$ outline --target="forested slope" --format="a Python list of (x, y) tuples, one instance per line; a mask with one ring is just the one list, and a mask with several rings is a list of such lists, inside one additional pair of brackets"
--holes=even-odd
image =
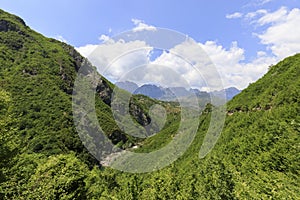
[[(181, 157), (169, 167), (151, 173), (137, 174), (125, 173), (102, 166), (89, 154), (76, 133), (72, 116), (72, 91), (77, 72), (84, 60), (71, 46), (43, 36), (33, 31), (19, 18), (0, 10), (0, 183), (0, 198), (5, 199), (250, 199), (299, 199), (300, 145), (299, 141), (300, 123), (300, 93), (300, 54), (285, 59), (276, 65), (272, 66), (266, 75), (233, 98), (227, 105), (227, 114), (224, 129), (214, 149), (203, 159), (199, 159), (199, 151), (210, 122), (211, 110), (208, 105), (200, 117), (199, 129), (193, 143)], [(101, 77), (96, 97), (97, 114), (101, 123), (106, 125), (106, 135), (122, 148), (131, 147), (136, 141), (143, 146), (135, 151), (151, 151), (165, 144), (171, 140), (179, 122), (176, 105), (170, 105), (170, 124), (162, 132), (144, 141), (138, 141), (119, 130), (113, 119), (110, 109), (110, 94), (114, 86)], [(137, 123), (148, 124), (147, 107), (160, 102), (136, 95), (134, 110), (141, 118), (136, 117)]]

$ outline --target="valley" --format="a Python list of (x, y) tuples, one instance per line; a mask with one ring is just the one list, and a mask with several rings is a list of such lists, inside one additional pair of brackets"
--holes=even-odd
[[(206, 99), (200, 104), (200, 109), (191, 109), (191, 107), (181, 107), (179, 102), (160, 99), (154, 94), (146, 96), (144, 92), (133, 95), (129, 92), (121, 89), (122, 97), (128, 99), (128, 110), (122, 111), (122, 99), (113, 98), (113, 92), (117, 87), (96, 71), (94, 67), (70, 45), (42, 35), (33, 30), (19, 17), (0, 10), (0, 199), (250, 199), (299, 199), (300, 153), (300, 78), (300, 54), (288, 57), (271, 67), (263, 77), (240, 92), (234, 89), (228, 89), (223, 129), (219, 135), (206, 136), (213, 120), (214, 111), (224, 107), (209, 103), (207, 93), (199, 92), (198, 98)], [(159, 151), (175, 141), (175, 145), (165, 149), (156, 163), (159, 170), (150, 171), (151, 161), (139, 159), (141, 166), (126, 166), (126, 169), (139, 168), (150, 169), (144, 173), (135, 173), (118, 170), (110, 165), (101, 163), (99, 159), (105, 161), (105, 157), (114, 153), (121, 157), (117, 152), (125, 150), (137, 154)], [(74, 87), (78, 73), (85, 64), (87, 70), (81, 73), (90, 75), (78, 93), (74, 94)], [(212, 141), (218, 136), (217, 144), (212, 143), (214, 147), (204, 157), (199, 153), (205, 141)], [(80, 91), (89, 91), (93, 85), (93, 98), (87, 98), (87, 104), (81, 104)], [(87, 107), (87, 113), (79, 112), (74, 114), (74, 108), (78, 105)], [(141, 129), (130, 132), (129, 121)], [(79, 135), (78, 127), (91, 133)], [(100, 136), (97, 127), (98, 122), (105, 137)], [(115, 165), (127, 165), (125, 158)], [(159, 167), (165, 160), (168, 165)], [(89, 101), (94, 102), (94, 106), (90, 106)], [(95, 110), (96, 121), (92, 114)], [(167, 154), (172, 151), (176, 156)], [(79, 117), (74, 119), (75, 114)]]

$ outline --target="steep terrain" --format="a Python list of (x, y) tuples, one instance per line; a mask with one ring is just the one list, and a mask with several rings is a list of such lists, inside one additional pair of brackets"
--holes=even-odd
[[(72, 114), (72, 91), (77, 72), (84, 60), (70, 45), (46, 38), (27, 27), (23, 20), (0, 10), (0, 199), (250, 199), (299, 199), (300, 147), (299, 135), (300, 129), (300, 92), (300, 54), (285, 59), (276, 65), (272, 66), (266, 75), (233, 98), (227, 105), (227, 115), (224, 129), (214, 149), (203, 160), (198, 157), (200, 147), (209, 125), (212, 108), (208, 105), (199, 118), (200, 123), (197, 134), (192, 144), (182, 157), (168, 167), (151, 173), (137, 174), (126, 173), (101, 166), (98, 161), (91, 156), (81, 142), (75, 129)], [(138, 124), (147, 125), (151, 120), (147, 114), (151, 105), (157, 103), (168, 107), (167, 125), (162, 132), (145, 140), (138, 140), (122, 132), (116, 124), (111, 112), (111, 92), (114, 86), (102, 77), (97, 84), (96, 107), (97, 115), (107, 135), (117, 145), (125, 149), (137, 143), (142, 146), (134, 151), (141, 152), (148, 152), (159, 148), (171, 140), (179, 125), (178, 105), (164, 103), (141, 96), (134, 96), (131, 106), (131, 114)]]
[[(4, 182), (5, 193), (11, 198), (15, 197), (18, 188), (13, 184), (23, 185), (28, 179), (27, 173), (32, 173), (39, 162), (52, 156), (69, 155), (71, 159), (77, 160), (86, 167), (100, 166), (98, 161), (90, 155), (82, 143), (75, 129), (72, 114), (72, 91), (77, 72), (85, 60), (73, 47), (53, 39), (44, 37), (29, 28), (21, 18), (0, 10), (0, 112), (0, 152), (0, 182)], [(110, 109), (111, 97), (114, 86), (104, 78), (100, 76), (96, 90), (96, 99), (97, 114), (107, 136), (115, 144), (122, 148), (133, 146), (136, 140), (122, 132), (115, 123)], [(137, 101), (133, 99), (131, 113), (136, 122), (145, 125), (150, 123), (148, 115)], [(153, 101), (145, 97), (139, 97), (140, 101), (146, 102), (150, 106)], [(24, 167), (23, 171), (20, 166)]]

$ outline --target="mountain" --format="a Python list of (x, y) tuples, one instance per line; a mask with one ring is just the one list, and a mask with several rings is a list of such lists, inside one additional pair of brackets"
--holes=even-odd
[[(98, 161), (91, 155), (83, 144), (76, 130), (73, 119), (72, 106), (72, 94), (75, 80), (78, 72), (82, 65), (88, 65), (85, 72), (88, 76), (96, 73), (94, 67), (71, 46), (51, 38), (47, 38), (29, 28), (21, 18), (0, 10), (0, 122), (0, 198), (11, 199), (34, 198), (43, 199), (47, 192), (46, 185), (42, 186), (42, 182), (32, 179), (34, 175), (43, 177), (48, 171), (41, 172), (42, 168), (54, 164), (56, 168), (63, 162), (70, 162), (69, 167), (75, 169), (59, 184), (55, 186), (55, 198), (84, 198), (86, 194), (82, 193), (84, 182), (82, 175), (76, 176), (77, 170), (93, 168), (93, 166), (99, 166)], [(111, 103), (112, 92), (115, 86), (99, 75), (95, 83), (95, 101), (97, 117), (107, 137), (116, 145), (122, 148), (133, 146), (137, 140), (120, 129), (115, 121), (111, 108)], [(150, 119), (148, 114), (141, 106), (138, 101), (151, 105), (155, 102), (148, 98), (142, 97), (130, 101), (130, 112), (135, 122), (143, 126), (150, 124)], [(43, 191), (38, 190), (33, 194), (29, 194), (34, 187), (34, 181), (39, 183)], [(53, 181), (49, 186), (59, 180), (60, 174), (52, 175)], [(152, 122), (150, 128), (156, 129), (156, 124)], [(24, 190), (23, 194), (19, 194), (18, 189)], [(33, 181), (30, 186), (24, 183)], [(20, 183), (20, 188), (14, 185)]]
[(230, 100), (235, 96), (241, 92), (242, 91), (234, 87), (229, 87), (231, 88), (227, 88), (225, 89), (226, 99), (229, 100)]
[[(172, 101), (179, 97), (189, 97), (193, 95), (195, 95), (200, 98), (204, 98), (208, 99), (210, 98), (210, 94), (215, 96), (219, 98), (226, 98), (226, 100), (230, 100), (235, 96), (241, 92), (241, 91), (234, 87), (230, 87), (222, 90), (216, 91), (214, 91), (210, 93), (202, 91), (200, 91), (197, 89), (191, 89), (187, 90), (186, 88), (182, 87), (171, 87), (165, 88), (151, 84), (145, 84), (139, 87), (138, 86), (138, 85), (134, 83), (129, 81), (124, 81), (126, 82), (117, 82), (116, 85), (121, 88), (133, 94), (141, 94), (155, 99), (162, 100)], [(225, 97), (222, 95), (225, 94)]]
[[(193, 142), (180, 158), (168, 166), (160, 170), (147, 173), (129, 173), (102, 166), (88, 151), (80, 139), (76, 130), (72, 109), (72, 97), (75, 79), (83, 64), (88, 62), (69, 45), (41, 35), (30, 29), (21, 18), (0, 10), (0, 164), (0, 199), (299, 199), (300, 148), (299, 144), (300, 122), (300, 78), (300, 54), (289, 57), (270, 68), (267, 74), (245, 89), (226, 104), (226, 117), (223, 130), (214, 148), (206, 157), (199, 159), (199, 151), (209, 128), (213, 128), (215, 124), (211, 124), (213, 105), (208, 104), (199, 118), (199, 126)], [(95, 106), (97, 119), (108, 138), (118, 147), (138, 153), (153, 152), (170, 143), (175, 138), (180, 125), (187, 125), (182, 119), (181, 108), (174, 102), (163, 102), (140, 95), (133, 95), (121, 90), (125, 97), (132, 96), (129, 103), (130, 115), (135, 124), (140, 124), (149, 133), (158, 127), (162, 128), (159, 132), (146, 138), (136, 138), (122, 130), (116, 122), (119, 116), (112, 113), (112, 107), (122, 110), (111, 96), (115, 86), (99, 75), (95, 81), (96, 85)], [(153, 105), (166, 108), (165, 117), (157, 118), (152, 117)], [(93, 66), (88, 65), (87, 75), (97, 74)], [(98, 140), (92, 148), (98, 148), (102, 141)], [(83, 124), (89, 118), (89, 112), (82, 119)], [(165, 120), (163, 127), (158, 123)], [(96, 138), (98, 132), (94, 132)]]
[(159, 99), (164, 96), (164, 91), (159, 87), (155, 85), (149, 84), (145, 84), (138, 88), (134, 91), (134, 94), (141, 94), (152, 98)]
[(118, 86), (118, 87), (123, 89), (131, 93), (134, 93), (135, 90), (139, 88), (139, 87), (136, 83), (128, 81), (123, 81), (125, 82), (116, 82), (115, 85)]
[(225, 94), (226, 98), (228, 101), (232, 99), (235, 96), (241, 92), (241, 91), (234, 87), (230, 87), (219, 91), (216, 91), (212, 92), (213, 95), (218, 97), (220, 98), (224, 98), (222, 97), (225, 92)]
[(169, 89), (175, 96), (179, 97), (182, 97), (191, 95), (191, 94), (186, 88), (182, 87), (168, 87), (170, 88), (166, 88)]

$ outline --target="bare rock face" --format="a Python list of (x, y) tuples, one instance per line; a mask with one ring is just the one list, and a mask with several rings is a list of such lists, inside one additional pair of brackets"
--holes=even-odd
[(140, 125), (145, 126), (149, 125), (151, 123), (151, 119), (138, 105), (131, 103), (130, 104), (130, 113), (136, 120)]
[(1, 19), (0, 22), (0, 32), (16, 31), (19, 31), (20, 28), (14, 23), (11, 22), (3, 19)]
[(102, 79), (101, 78), (96, 88), (96, 92), (100, 97), (104, 103), (110, 106), (111, 105), (111, 101), (113, 90), (108, 84), (107, 82)]
[(78, 71), (80, 67), (84, 64), (85, 59), (84, 57), (80, 55), (80, 53), (75, 50), (75, 48), (70, 45), (66, 44), (63, 44), (63, 47), (67, 52), (74, 60), (74, 62), (75, 70)]

